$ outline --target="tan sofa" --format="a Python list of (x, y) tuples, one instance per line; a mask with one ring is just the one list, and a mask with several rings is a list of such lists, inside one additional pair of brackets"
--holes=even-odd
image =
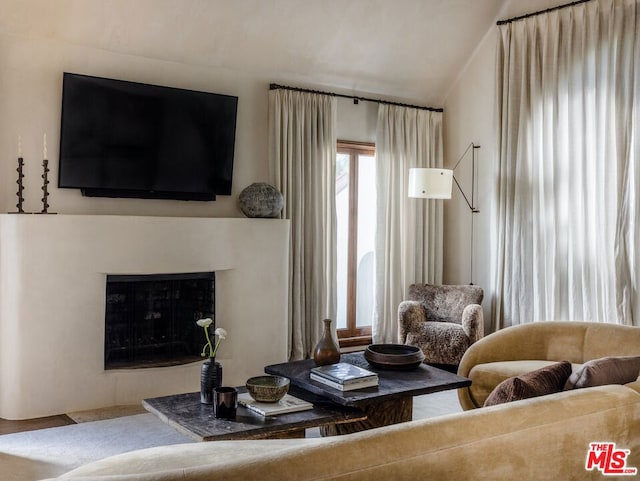
[(481, 479), (502, 480), (603, 480), (603, 475), (599, 470), (585, 471), (585, 464), (589, 443), (597, 441), (613, 441), (617, 447), (631, 450), (626, 467), (640, 467), (640, 394), (629, 387), (615, 385), (577, 390), (429, 419), (390, 426), (338, 437), (314, 439), (271, 441), (224, 441), (153, 448), (120, 455), (91, 463), (61, 476), (59, 480), (125, 481), (237, 481), (374, 480), (414, 481), (423, 479), (448, 481)]
[[(587, 361), (608, 356), (640, 356), (640, 327), (636, 327), (589, 322), (565, 321), (544, 321), (510, 327), (496, 332), (476, 342), (465, 352), (458, 369), (458, 374), (471, 379), (472, 383), (470, 387), (458, 390), (458, 395), (461, 406), (466, 410), (481, 407), (493, 389), (501, 382), (507, 378), (535, 370), (560, 361), (567, 360), (571, 362), (574, 371)], [(640, 380), (627, 385), (640, 392)]]

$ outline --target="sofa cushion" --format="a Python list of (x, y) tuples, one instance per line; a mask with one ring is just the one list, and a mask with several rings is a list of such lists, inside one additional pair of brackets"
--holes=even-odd
[(494, 389), (486, 400), (484, 406), (488, 406), (550, 394), (562, 391), (567, 380), (572, 372), (571, 363), (567, 361), (562, 361), (522, 375), (509, 378), (503, 381)]
[(573, 389), (590, 387), (611, 384), (626, 384), (637, 380), (640, 372), (640, 356), (609, 356), (585, 362), (582, 367), (570, 376), (565, 385), (565, 389)]

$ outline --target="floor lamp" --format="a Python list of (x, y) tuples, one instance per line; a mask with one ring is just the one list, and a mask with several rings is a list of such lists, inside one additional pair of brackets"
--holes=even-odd
[[(476, 150), (481, 147), (472, 142), (470, 144), (452, 169), (426, 168), (410, 168), (409, 173), (408, 196), (415, 198), (438, 199), (450, 199), (452, 194), (452, 186), (454, 181), (473, 215), (480, 212), (475, 202), (476, 186)], [(455, 177), (454, 171), (467, 156), (471, 150), (472, 173), (471, 171), (471, 195), (468, 197)], [(472, 214), (471, 221), (470, 260), (470, 284), (473, 284), (473, 261), (474, 239), (474, 220)]]

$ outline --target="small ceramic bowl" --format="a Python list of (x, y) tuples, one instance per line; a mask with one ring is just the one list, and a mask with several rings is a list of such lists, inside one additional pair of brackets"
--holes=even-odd
[(290, 383), (290, 379), (279, 376), (265, 375), (250, 378), (246, 382), (246, 388), (252, 398), (259, 402), (275, 403), (282, 399), (288, 391)]

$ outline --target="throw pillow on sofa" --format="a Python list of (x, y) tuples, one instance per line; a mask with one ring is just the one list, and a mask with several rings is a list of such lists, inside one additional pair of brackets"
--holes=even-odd
[(528, 373), (506, 379), (496, 386), (484, 403), (485, 407), (498, 404), (550, 394), (562, 391), (568, 378), (572, 373), (571, 363), (567, 361), (563, 361)]
[(590, 387), (611, 384), (626, 384), (634, 381), (638, 378), (640, 370), (640, 356), (622, 356), (618, 357), (607, 357), (591, 360), (584, 363), (583, 366), (570, 376), (565, 385), (565, 389), (573, 389)]

